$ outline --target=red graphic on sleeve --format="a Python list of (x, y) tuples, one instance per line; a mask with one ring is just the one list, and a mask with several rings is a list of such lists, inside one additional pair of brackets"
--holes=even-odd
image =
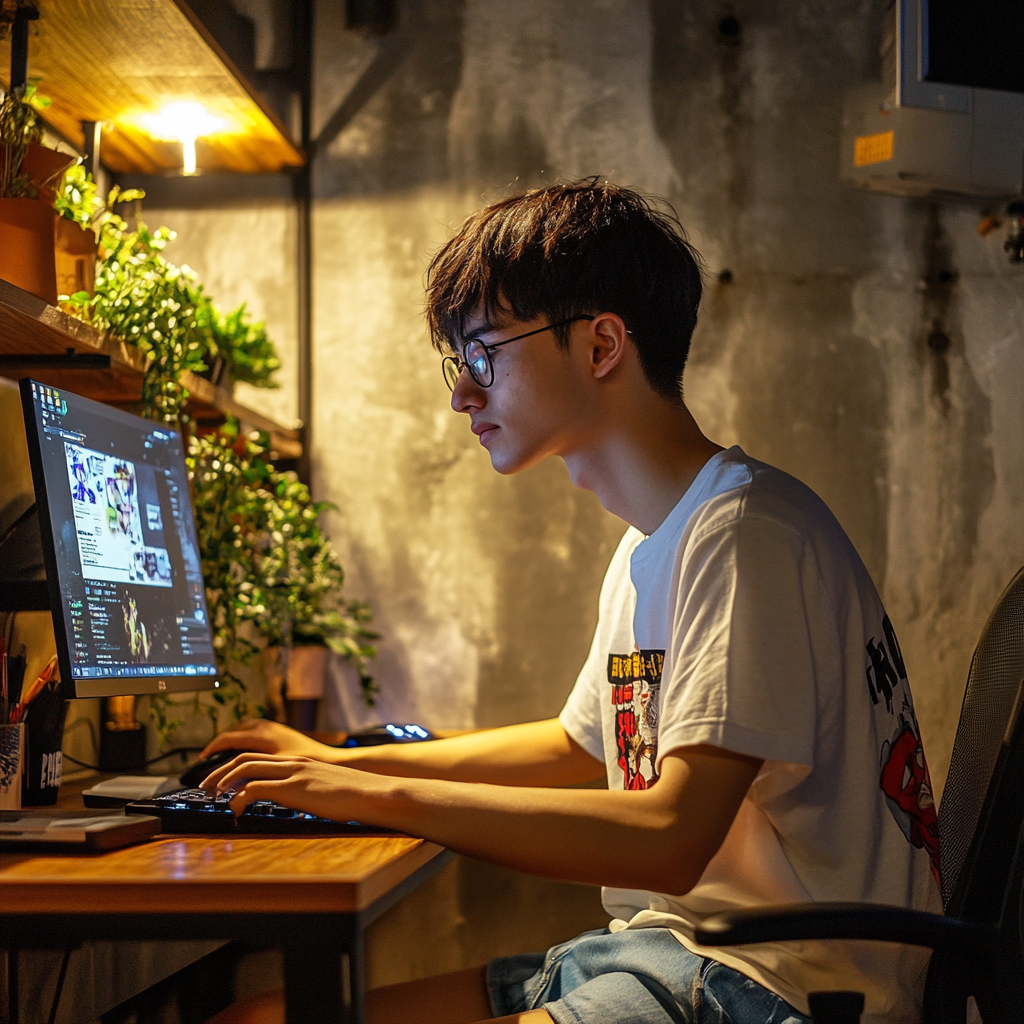
[[(891, 739), (883, 742), (880, 755), (880, 786), (890, 812), (909, 843), (928, 853), (936, 882), (940, 884), (940, 852), (938, 822), (930, 778), (910, 695), (906, 666), (896, 634), (888, 615), (883, 615), (880, 638), (871, 637), (866, 644), (867, 662), (865, 670), (868, 692), (877, 712), (896, 718), (896, 728)], [(892, 724), (881, 727), (887, 733)]]
[(626, 655), (610, 654), (608, 662), (608, 679), (612, 687), (612, 702), (615, 708), (615, 733), (619, 764), (623, 771), (623, 789), (628, 790), (644, 790), (654, 785), (658, 778), (656, 770), (660, 688), (664, 656), (664, 650), (638, 650)]
[(891, 813), (909, 842), (915, 847), (925, 849), (929, 855), (936, 882), (940, 881), (939, 871), (940, 857), (938, 824), (929, 772), (919, 736), (912, 723), (900, 714), (899, 727), (892, 740), (883, 744), (881, 764), (880, 785)]

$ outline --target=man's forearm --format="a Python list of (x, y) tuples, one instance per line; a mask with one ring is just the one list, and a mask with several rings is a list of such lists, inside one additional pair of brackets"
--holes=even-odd
[(360, 799), (356, 814), (364, 820), (418, 834), (462, 853), (530, 873), (563, 880), (683, 894), (693, 887), (725, 837), (761, 762), (719, 751), (694, 748), (682, 756), (665, 757), (658, 785), (647, 791), (558, 790), (458, 784), (432, 780), (379, 779)]
[(581, 882), (680, 893), (690, 890), (723, 840), (761, 762), (714, 748), (696, 747), (665, 757), (658, 785), (647, 791), (620, 791), (518, 787), (387, 776), (285, 755), (243, 755), (216, 772), (207, 782), (213, 790), (236, 790), (231, 804), (236, 813), (255, 800), (272, 800), (335, 820), (356, 820), (421, 836), (460, 852), (537, 875)]
[(450, 783), (437, 780), (387, 779), (377, 793), (369, 795), (361, 811), (362, 819), (422, 836), (454, 851), (524, 872), (567, 881), (627, 887), (646, 887), (683, 892), (691, 887), (697, 876), (691, 880), (677, 857), (669, 867), (664, 845), (675, 820), (658, 806), (633, 794), (594, 790), (559, 790)]
[(592, 781), (604, 775), (604, 765), (589, 754), (567, 735), (556, 718), (542, 721), (486, 730), (434, 741), (410, 744), (388, 744), (359, 748), (341, 748), (328, 758), (328, 762), (390, 776), (492, 784), (507, 786), (563, 786)]

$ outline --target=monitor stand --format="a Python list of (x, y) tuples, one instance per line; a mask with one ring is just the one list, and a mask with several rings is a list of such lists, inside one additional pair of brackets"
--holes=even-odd
[(37, 506), (24, 495), (20, 495), (0, 511), (0, 524), (4, 524), (0, 533), (0, 612), (35, 611), (51, 611), (51, 606), (42, 553), (42, 544), (37, 514)]

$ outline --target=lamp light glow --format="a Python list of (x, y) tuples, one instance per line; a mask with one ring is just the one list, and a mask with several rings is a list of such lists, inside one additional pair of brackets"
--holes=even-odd
[(195, 143), (197, 138), (209, 135), (224, 128), (225, 121), (208, 113), (202, 105), (193, 101), (180, 101), (169, 104), (156, 114), (145, 115), (142, 120), (150, 134), (155, 138), (181, 142), (183, 155), (183, 175), (193, 175), (197, 172), (196, 163)]

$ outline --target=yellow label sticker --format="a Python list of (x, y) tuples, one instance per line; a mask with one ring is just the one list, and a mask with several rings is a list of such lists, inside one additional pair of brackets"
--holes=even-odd
[(893, 158), (894, 131), (890, 131), (856, 137), (854, 148), (854, 166), (861, 167), (887, 161)]

